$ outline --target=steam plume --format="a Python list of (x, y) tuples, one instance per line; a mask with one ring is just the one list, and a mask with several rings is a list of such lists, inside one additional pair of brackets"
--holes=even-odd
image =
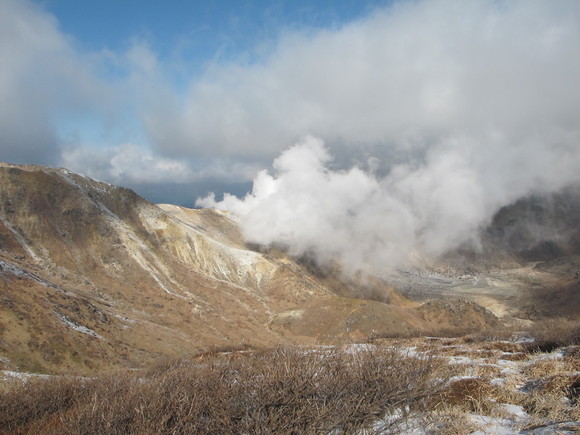
[[(477, 244), (479, 232), (500, 208), (530, 194), (553, 192), (580, 181), (580, 17), (580, 3), (573, 1), (434, 1), (402, 2), (338, 30), (283, 39), (274, 55), (263, 63), (252, 67), (222, 71), (210, 86), (193, 87), (192, 109), (209, 100), (196, 124), (187, 124), (195, 135), (189, 143), (202, 142), (207, 150), (237, 150), (261, 156), (277, 155), (272, 172), (261, 172), (255, 177), (253, 191), (242, 200), (227, 194), (221, 202), (210, 196), (198, 201), (198, 205), (226, 209), (238, 215), (249, 242), (284, 245), (294, 254), (312, 253), (323, 262), (335, 257), (354, 270), (384, 271), (408, 261), (414, 254), (435, 257), (468, 241)], [(308, 132), (324, 140), (308, 137), (280, 154), (282, 147)], [(216, 128), (211, 113), (224, 122), (224, 128)], [(227, 130), (232, 141), (215, 138)], [(231, 125), (241, 127), (232, 134)], [(215, 104), (220, 110), (206, 110)]]
[(433, 145), (421, 158), (392, 166), (386, 175), (381, 176), (373, 171), (374, 161), (365, 170), (357, 166), (342, 170), (331, 170), (332, 157), (321, 139), (309, 137), (285, 151), (274, 162), (274, 175), (262, 170), (255, 178), (252, 192), (241, 199), (226, 193), (222, 201), (216, 201), (213, 194), (197, 201), (197, 205), (228, 210), (239, 217), (247, 241), (264, 245), (281, 244), (293, 255), (312, 254), (322, 263), (338, 259), (351, 272), (361, 270), (380, 274), (409, 261), (414, 254), (435, 257), (468, 241), (477, 242), (478, 230), (488, 223), (499, 208), (533, 192), (556, 190), (580, 179), (575, 166), (580, 160), (579, 137), (560, 137), (559, 146), (552, 148), (555, 137), (550, 141), (532, 141), (527, 144), (511, 143), (496, 134), (485, 138), (452, 137)]

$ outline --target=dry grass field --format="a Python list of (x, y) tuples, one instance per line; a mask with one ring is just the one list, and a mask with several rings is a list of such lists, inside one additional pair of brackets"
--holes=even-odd
[(505, 434), (514, 433), (575, 433), (580, 427), (580, 333), (580, 323), (553, 319), (527, 332), (504, 331), (452, 338), (421, 337), (413, 338), (371, 338), (367, 343), (339, 346), (293, 346), (266, 350), (246, 349), (223, 349), (163, 363), (149, 369), (117, 372), (95, 378), (19, 376), (5, 372), (0, 395), (0, 432), (18, 434), (68, 434), (235, 433), (261, 434), (342, 433), (460, 434), (473, 433)]

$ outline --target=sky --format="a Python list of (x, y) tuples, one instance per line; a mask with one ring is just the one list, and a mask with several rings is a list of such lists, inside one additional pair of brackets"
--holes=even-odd
[[(0, 0), (0, 55), (4, 65), (0, 74), (0, 161), (64, 166), (98, 179), (130, 187), (153, 202), (172, 202), (192, 207), (197, 197), (210, 191), (248, 191), (254, 172), (275, 155), (273, 151), (256, 159), (256, 152), (245, 158), (246, 152), (241, 146), (235, 153), (209, 152), (216, 143), (207, 139), (207, 128), (196, 138), (197, 125), (188, 126), (189, 110), (193, 109), (192, 94), (212, 80), (213, 74), (227, 74), (228, 69), (251, 68), (268, 61), (282, 39), (292, 34), (312, 35), (324, 30), (335, 30), (388, 4), (386, 0), (324, 0), (316, 2), (305, 0), (238, 1), (234, 0), (174, 1), (146, 0)], [(271, 149), (291, 145), (287, 137)], [(215, 104), (207, 110), (217, 110)]]
[(105, 181), (130, 187), (151, 201), (227, 209), (238, 217), (249, 242), (282, 245), (295, 254), (313, 253), (322, 262), (339, 259), (354, 270), (394, 267), (419, 256), (437, 256), (466, 242), (477, 246), (477, 235), (499, 209), (527, 195), (553, 192), (580, 181), (580, 1), (571, 0), (227, 1), (0, 0), (0, 161), (60, 166)]

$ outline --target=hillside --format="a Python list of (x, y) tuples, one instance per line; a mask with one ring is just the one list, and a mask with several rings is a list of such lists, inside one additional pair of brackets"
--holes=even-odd
[[(579, 279), (578, 197), (573, 189), (559, 197), (526, 199), (500, 211), (489, 227), (482, 230), (481, 247), (466, 246), (435, 261), (417, 257), (416, 263), (387, 276), (345, 275), (338, 264), (320, 265), (308, 257), (292, 258), (276, 247), (246, 245), (237, 221), (224, 212), (151, 204), (130, 190), (100, 182), (62, 169), (2, 164), (0, 172), (0, 432), (61, 433), (95, 432), (192, 433), (283, 432), (298, 427), (305, 433), (318, 426), (323, 432), (373, 430), (379, 433), (574, 433), (580, 426), (578, 411)], [(539, 228), (550, 228), (555, 221), (557, 230), (538, 239)]]
[(483, 306), (505, 321), (521, 325), (529, 325), (531, 321), (547, 317), (567, 317), (580, 320), (579, 276), (580, 270), (580, 186), (570, 186), (557, 193), (526, 197), (498, 211), (488, 226), (481, 229), (479, 244), (463, 246), (459, 249), (451, 251), (436, 261), (419, 258), (415, 264), (401, 270), (389, 279), (390, 283), (408, 297), (421, 301), (433, 298), (461, 297)]
[[(257, 251), (246, 246), (235, 222), (223, 213), (211, 210), (191, 210), (176, 206), (151, 204), (130, 190), (96, 181), (62, 169), (4, 164), (0, 168), (0, 355), (3, 369), (50, 373), (89, 373), (114, 367), (143, 367), (156, 360), (231, 346), (268, 346), (298, 343), (346, 343), (371, 335), (405, 334), (448, 326), (444, 316), (428, 316), (381, 279), (349, 280), (339, 275), (322, 276), (313, 272), (311, 268), (284, 255)], [(454, 324), (464, 318), (482, 327), (495, 322), (495, 318), (474, 305), (464, 304), (455, 314)]]

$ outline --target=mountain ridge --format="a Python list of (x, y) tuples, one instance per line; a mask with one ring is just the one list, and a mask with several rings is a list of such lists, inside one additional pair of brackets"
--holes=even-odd
[(165, 204), (153, 205), (129, 189), (97, 181), (66, 170), (30, 165), (0, 164), (0, 368), (49, 373), (73, 372), (87, 374), (113, 367), (142, 367), (163, 359), (232, 346), (268, 347), (283, 344), (345, 343), (362, 340), (369, 335), (410, 334), (442, 328), (485, 328), (497, 324), (497, 317), (473, 303), (417, 303), (402, 295), (396, 280), (391, 282), (375, 277), (349, 278), (334, 270), (321, 273), (313, 267), (278, 252), (246, 245), (237, 223), (225, 213), (207, 209), (197, 210)]

